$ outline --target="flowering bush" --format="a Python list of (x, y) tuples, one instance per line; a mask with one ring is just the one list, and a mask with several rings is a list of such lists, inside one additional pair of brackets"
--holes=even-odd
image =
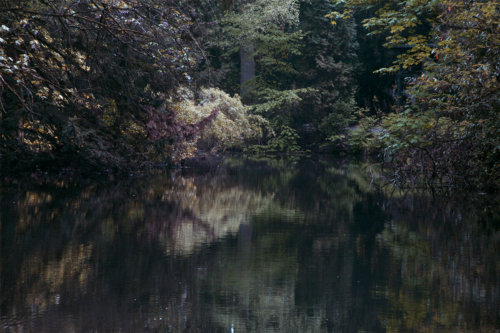
[(179, 91), (179, 95), (183, 97), (177, 102), (173, 106), (178, 121), (187, 125), (194, 125), (207, 118), (216, 111), (216, 115), (212, 122), (196, 133), (186, 144), (186, 150), (189, 154), (193, 154), (197, 149), (208, 150), (213, 152), (222, 151), (229, 149), (243, 149), (246, 144), (250, 142), (258, 142), (271, 132), (267, 121), (262, 116), (249, 114), (249, 107), (243, 105), (238, 95), (232, 97), (220, 89), (214, 88), (202, 88), (198, 99), (195, 99), (194, 94), (189, 90), (184, 88)]

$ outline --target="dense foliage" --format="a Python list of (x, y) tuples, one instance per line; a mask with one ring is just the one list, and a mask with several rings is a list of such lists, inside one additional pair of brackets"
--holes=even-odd
[(208, 89), (201, 89), (199, 96), (199, 101), (194, 100), (194, 93), (188, 89), (184, 88), (177, 93), (183, 97), (172, 106), (177, 116), (177, 120), (184, 124), (195, 125), (207, 120), (213, 113), (214, 119), (196, 133), (185, 142), (184, 156), (181, 158), (193, 157), (197, 149), (201, 148), (213, 152), (223, 151), (227, 149), (240, 149), (248, 142), (259, 143), (266, 136), (271, 135), (272, 130), (265, 119), (260, 116), (249, 114), (249, 107), (244, 105), (237, 95), (232, 97), (223, 91), (214, 88)]
[(127, 169), (180, 161), (200, 151), (222, 151), (233, 149), (250, 151), (353, 150), (373, 151), (397, 168), (401, 179), (420, 183), (422, 174), (427, 182), (478, 184), (489, 178), (499, 179), (498, 63), (499, 53), (499, 10), (497, 1), (448, 0), (444, 1), (306, 0), (267, 1), (261, 0), (179, 1), (58, 0), (54, 1), (3, 1), (0, 5), (0, 158), (5, 170), (25, 162), (58, 161), (64, 166), (71, 160), (90, 165)]
[(268, 137), (265, 145), (253, 146), (254, 149), (269, 151), (293, 151), (316, 147), (332, 136), (344, 134), (346, 128), (352, 121), (356, 110), (354, 100), (356, 85), (354, 78), (357, 59), (354, 23), (350, 21), (333, 26), (327, 16), (334, 8), (332, 2), (323, 0), (305, 1), (235, 1), (229, 6), (220, 9), (220, 19), (216, 20), (217, 24), (209, 32), (207, 43), (212, 57), (222, 59), (213, 63), (215, 76), (220, 88), (233, 93), (240, 92), (244, 101), (251, 105), (254, 113), (265, 117), (274, 129), (275, 136)]
[(150, 162), (171, 156), (176, 150), (175, 143), (191, 131), (179, 125), (166, 103), (166, 97), (179, 83), (189, 80), (189, 74), (197, 61), (198, 54), (192, 50), (195, 46), (191, 32), (192, 20), (180, 11), (182, 4), (176, 1), (152, 1), (148, 0), (126, 1), (107, 0), (87, 1), (58, 0), (54, 1), (13, 1), (0, 3), (0, 104), (1, 108), (0, 119), (1, 152), (15, 161), (21, 156), (32, 153), (43, 153), (78, 157), (93, 164), (125, 167), (132, 163)]
[[(364, 20), (364, 26), (376, 34), (385, 34), (388, 47), (406, 46), (406, 52), (399, 55), (396, 61), (379, 71), (396, 71), (408, 68), (420, 68), (421, 75), (407, 78), (406, 102), (389, 115), (364, 121), (368, 146), (383, 149), (385, 159), (398, 166), (406, 181), (415, 174), (424, 175), (427, 182), (465, 183), (471, 185), (483, 184), (491, 188), (499, 187), (497, 181), (489, 182), (485, 179), (500, 179), (498, 161), (500, 156), (499, 123), (499, 39), (499, 6), (495, 1), (451, 1), (385, 1), (375, 15)], [(342, 13), (333, 13), (334, 17), (341, 18), (349, 15), (352, 9), (380, 4), (374, 1), (346, 1), (347, 9)]]

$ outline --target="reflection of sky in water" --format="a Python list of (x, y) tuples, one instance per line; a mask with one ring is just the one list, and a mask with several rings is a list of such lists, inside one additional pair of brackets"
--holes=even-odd
[(274, 160), (261, 162), (233, 159), (207, 173), (179, 170), (168, 175), (159, 174), (135, 179), (92, 182), (55, 182), (43, 185), (18, 185), (1, 188), (1, 275), (0, 331), (11, 332), (159, 331), (164, 332), (299, 332), (450, 330), (492, 331), (499, 326), (498, 283), (498, 232), (468, 217), (471, 210), (464, 201), (440, 200), (415, 195), (385, 197), (372, 182), (373, 168), (366, 172), (364, 166), (343, 161), (326, 162)]

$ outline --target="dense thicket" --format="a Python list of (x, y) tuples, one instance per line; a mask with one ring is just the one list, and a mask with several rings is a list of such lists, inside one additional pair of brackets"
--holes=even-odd
[(137, 0), (129, 1), (107, 0), (33, 0), (0, 2), (0, 152), (4, 170), (21, 161), (83, 161), (89, 164), (120, 168), (141, 167), (157, 163), (178, 162), (202, 150), (292, 151), (328, 148), (374, 151), (398, 170), (404, 180), (436, 182), (479, 184), (489, 178), (500, 179), (498, 163), (499, 155), (499, 7), (496, 1), (448, 0), (444, 1), (312, 0), (229, 0), (209, 1)]
[(207, 39), (211, 54), (222, 59), (214, 63), (215, 75), (221, 88), (232, 93), (240, 93), (245, 101), (253, 106), (253, 112), (268, 119), (273, 130), (265, 146), (253, 147), (258, 150), (291, 151), (318, 146), (330, 137), (344, 134), (347, 127), (353, 120), (357, 110), (354, 101), (356, 90), (355, 74), (357, 63), (356, 29), (353, 21), (346, 21), (333, 26), (326, 16), (334, 9), (333, 2), (322, 0), (300, 1), (296, 0), (282, 1), (235, 1), (220, 9), (220, 18), (210, 32), (215, 37)]
[(395, 111), (380, 117), (373, 117), (367, 121), (368, 145), (382, 150), (386, 160), (397, 166), (404, 180), (413, 179), (418, 175), (425, 175), (426, 182), (476, 185), (481, 184), (491, 189), (498, 188), (500, 151), (499, 94), (499, 5), (494, 1), (385, 1), (355, 1), (345, 1), (345, 12), (332, 14), (337, 18), (349, 16), (353, 9), (379, 6), (374, 15), (365, 19), (363, 25), (374, 33), (385, 36), (385, 47), (406, 49), (392, 64), (388, 64), (378, 72), (391, 72), (416, 69), (420, 76), (406, 77), (405, 103), (396, 106)]
[(97, 165), (103, 165), (123, 168), (137, 163), (142, 164), (174, 158), (183, 152), (177, 151), (176, 143), (195, 129), (179, 125), (169, 108), (167, 100), (173, 90), (181, 83), (189, 81), (199, 56), (191, 30), (193, 22), (184, 12), (186, 8), (182, 2), (166, 0), (159, 1), (147, 0), (124, 1), (106, 0), (73, 1), (69, 0), (41, 1), (3, 1), (0, 5), (0, 133), (1, 141), (0, 152), (4, 163), (30, 159), (32, 154), (71, 158)]
[(333, 25), (327, 16), (335, 9), (334, 3), (330, 1), (314, 0), (301, 2), (301, 20), (300, 29), (306, 33), (301, 47), (302, 53), (299, 64), (299, 71), (301, 75), (298, 81), (305, 87), (309, 87), (313, 89), (312, 93), (305, 97), (299, 112), (295, 117), (296, 123), (312, 125), (317, 131), (314, 144), (320, 145), (326, 142), (337, 141), (337, 137), (345, 135), (347, 127), (353, 124), (358, 110), (354, 98), (357, 92), (356, 72), (359, 70), (357, 33), (354, 21), (349, 20)]

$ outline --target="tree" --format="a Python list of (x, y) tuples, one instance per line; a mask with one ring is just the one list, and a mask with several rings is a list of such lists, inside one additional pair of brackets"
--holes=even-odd
[[(426, 174), (428, 180), (450, 181), (477, 185), (482, 183), (491, 189), (498, 188), (498, 182), (484, 182), (484, 179), (499, 179), (498, 159), (499, 155), (498, 84), (499, 31), (498, 4), (494, 1), (449, 0), (445, 1), (385, 1), (375, 16), (364, 20), (364, 25), (375, 33), (386, 33), (386, 47), (405, 46), (408, 50), (399, 56), (397, 60), (379, 71), (391, 71), (423, 65), (420, 77), (408, 79), (407, 102), (398, 113), (388, 115), (381, 120), (382, 131), (378, 131), (377, 137), (387, 158), (407, 172)], [(346, 9), (343, 13), (332, 13), (333, 17), (341, 18), (350, 15), (354, 8), (375, 5), (374, 1), (355, 1), (345, 1)]]
[(304, 38), (301, 44), (301, 54), (298, 58), (298, 71), (303, 74), (296, 80), (300, 83), (299, 87), (309, 87), (315, 89), (312, 93), (306, 96), (300, 107), (300, 111), (295, 113), (295, 124), (307, 124), (314, 129), (319, 130), (312, 136), (316, 144), (329, 140), (333, 141), (345, 133), (346, 129), (354, 119), (357, 109), (354, 99), (357, 90), (355, 76), (359, 66), (357, 54), (358, 47), (356, 27), (353, 20), (346, 20), (338, 24), (332, 25), (330, 20), (326, 17), (335, 7), (331, 1), (319, 0), (301, 1), (300, 29), (304, 32)]
[(22, 154), (49, 154), (46, 156), (76, 156), (94, 165), (102, 164), (121, 167), (153, 160), (162, 161), (175, 158), (175, 143), (193, 131), (194, 127), (183, 128), (176, 122), (174, 113), (169, 110), (167, 99), (180, 82), (190, 82), (190, 72), (200, 56), (191, 32), (192, 20), (180, 10), (181, 3), (169, 0), (154, 1), (150, 0), (121, 1), (113, 0), (70, 0), (40, 1), (4, 2), (0, 5), (0, 153), (4, 155), (4, 162), (11, 156), (15, 163)]
[(299, 52), (302, 34), (297, 28), (299, 20), (299, 9), (297, 0), (277, 1), (254, 1), (234, 2), (230, 10), (225, 11), (219, 22), (217, 35), (222, 37), (211, 42), (213, 54), (221, 54), (224, 60), (219, 66), (219, 72), (224, 79), (220, 80), (222, 88), (226, 91), (233, 93), (240, 92), (244, 101), (253, 104), (254, 112), (269, 119), (278, 136), (274, 138), (273, 149), (281, 150), (291, 146), (298, 148), (295, 140), (297, 136), (296, 131), (290, 127), (290, 114), (292, 107), (301, 100), (299, 94), (305, 92), (294, 87), (294, 79), (298, 72), (291, 61)]
[(356, 64), (356, 48), (354, 23), (350, 21), (333, 27), (325, 16), (333, 9), (332, 4), (326, 0), (302, 1), (258, 1), (241, 3), (237, 2), (223, 15), (219, 25), (221, 39), (211, 43), (212, 53), (224, 57), (224, 61), (219, 64), (220, 84), (224, 90), (235, 93), (240, 92), (246, 96), (242, 99), (254, 105), (254, 112), (267, 118), (271, 123), (276, 136), (269, 141), (265, 149), (278, 150), (299, 150), (299, 144), (317, 143), (326, 138), (343, 132), (356, 109), (353, 100), (356, 89), (353, 78)]

